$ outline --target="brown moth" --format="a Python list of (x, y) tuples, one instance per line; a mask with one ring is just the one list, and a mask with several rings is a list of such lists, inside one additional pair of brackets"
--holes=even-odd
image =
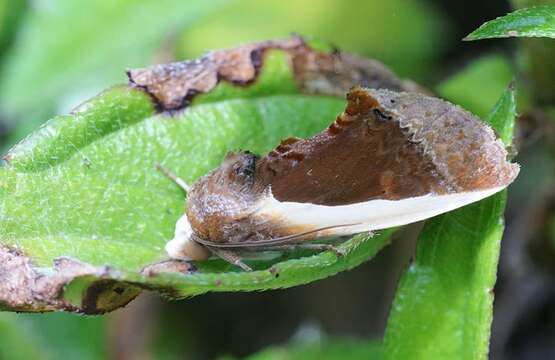
[(346, 108), (326, 130), (308, 139), (287, 138), (266, 156), (260, 157), (247, 151), (229, 154), (220, 166), (189, 187), (180, 179), (170, 174), (188, 193), (187, 209), (176, 225), (175, 236), (166, 246), (167, 253), (173, 259), (204, 260), (213, 253), (248, 270), (234, 251), (243, 249), (261, 250), (304, 243), (308, 241), (354, 234), (408, 224), (441, 214), (490, 196), (508, 186), (519, 173), (519, 165), (508, 161), (504, 145), (495, 135), (492, 129), (468, 112), (446, 101), (423, 94), (370, 89), (357, 87), (348, 92)]

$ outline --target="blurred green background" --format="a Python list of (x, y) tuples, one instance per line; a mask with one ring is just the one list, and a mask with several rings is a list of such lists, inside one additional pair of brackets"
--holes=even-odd
[[(436, 0), (345, 1), (335, 0), (264, 1), (246, 0), (165, 0), (155, 1), (141, 0), (40, 0), (32, 1), (0, 0), (0, 148), (3, 152), (53, 115), (65, 113), (110, 85), (127, 82), (124, 69), (197, 57), (206, 51), (274, 37), (285, 37), (294, 32), (333, 43), (342, 49), (382, 61), (402, 77), (412, 79), (484, 117), (513, 77), (518, 79), (521, 120), (519, 161), (525, 170), (511, 191), (496, 299), (492, 340), (492, 358), (555, 358), (555, 290), (552, 285), (555, 235), (553, 123), (548, 115), (553, 106), (554, 82), (535, 87), (534, 72), (554, 59), (540, 61), (534, 53), (553, 54), (553, 47), (540, 40), (522, 42), (512, 39), (464, 43), (459, 40), (487, 20), (510, 12), (511, 4), (503, 0), (452, 2)], [(22, 314), (0, 313), (0, 359), (96, 359), (107, 358), (130, 359), (200, 359), (224, 356), (243, 357), (271, 347), (292, 343), (303, 347), (295, 353), (277, 347), (259, 355), (258, 359), (319, 358), (322, 352), (354, 359), (377, 352), (371, 344), (350, 353), (352, 341), (381, 338), (399, 275), (413, 255), (415, 230), (410, 228), (374, 260), (352, 271), (299, 288), (252, 294), (210, 294), (180, 302), (166, 302), (152, 294), (145, 294), (125, 308), (103, 317), (86, 317), (69, 314)]]

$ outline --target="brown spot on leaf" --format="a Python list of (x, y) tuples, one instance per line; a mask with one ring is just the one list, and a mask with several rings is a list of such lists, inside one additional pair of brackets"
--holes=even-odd
[[(30, 312), (41, 312), (62, 310), (80, 312), (91, 314), (101, 313), (112, 310), (129, 302), (140, 292), (140, 288), (111, 279), (101, 279), (111, 275), (111, 270), (106, 267), (97, 267), (67, 258), (60, 258), (55, 260), (52, 271), (45, 272), (35, 267), (30, 259), (18, 250), (0, 245), (0, 302), (3, 308), (7, 310)], [(101, 278), (85, 288), (85, 293), (82, 299), (82, 304), (73, 304), (64, 298), (64, 288), (72, 281), (81, 277)], [(117, 288), (124, 291), (113, 291)]]
[(211, 52), (199, 59), (128, 70), (127, 74), (131, 85), (146, 90), (154, 99), (161, 111), (171, 111), (186, 108), (196, 95), (210, 92), (222, 81), (241, 86), (246, 86), (255, 82), (264, 64), (264, 58), (268, 50), (278, 49), (284, 52), (291, 66), (296, 83), (304, 93), (343, 96), (352, 86), (359, 85), (367, 87), (411, 91), (421, 89), (416, 85), (399, 79), (381, 63), (336, 51), (331, 53), (319, 52), (309, 47), (301, 37), (293, 37), (288, 39), (267, 41), (245, 45), (235, 48)]
[(86, 288), (81, 307), (81, 311), (87, 314), (100, 314), (105, 313), (126, 305), (131, 301), (142, 291), (138, 286), (124, 285), (120, 282), (112, 279), (102, 279), (94, 282)]

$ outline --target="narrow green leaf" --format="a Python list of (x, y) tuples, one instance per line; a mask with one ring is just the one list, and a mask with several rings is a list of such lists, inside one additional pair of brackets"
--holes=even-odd
[(492, 111), (488, 116), (485, 121), (495, 129), (497, 134), (504, 143), (508, 146), (512, 144), (512, 141), (514, 129), (514, 120), (516, 117), (516, 104), (514, 83), (513, 81), (503, 93), (495, 105)]
[(544, 37), (555, 38), (555, 6), (548, 5), (520, 9), (506, 15), (487, 22), (483, 24), (476, 30), (463, 39), (468, 41), (492, 38), (521, 37)]
[[(404, 274), (400, 282), (388, 322), (384, 343), (386, 359), (486, 359), (488, 353), (493, 297), (492, 289), (495, 284), (501, 237), (503, 233), (503, 214), (506, 196), (504, 192), (455, 211), (437, 217), (427, 222), (419, 238), (415, 261)], [(514, 119), (514, 91), (510, 88), (502, 96), (488, 120), (505, 140), (509, 141)]]

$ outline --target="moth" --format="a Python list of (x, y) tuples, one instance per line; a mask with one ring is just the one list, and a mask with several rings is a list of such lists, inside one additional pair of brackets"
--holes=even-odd
[(284, 140), (273, 150), (262, 157), (247, 151), (228, 154), (221, 165), (190, 186), (169, 171), (161, 169), (188, 193), (186, 213), (177, 221), (174, 238), (165, 245), (168, 254), (172, 259), (201, 260), (216, 255), (246, 270), (251, 270), (240, 258), (238, 251), (256, 251), (294, 246), (336, 250), (333, 246), (311, 241), (366, 232), (413, 223), (444, 213), (493, 195), (508, 186), (519, 173), (519, 164), (509, 162), (506, 149), (490, 127), (465, 110), (441, 99), (417, 93), (398, 92), (357, 87), (348, 92), (346, 108), (327, 129), (308, 139), (291, 137)]

